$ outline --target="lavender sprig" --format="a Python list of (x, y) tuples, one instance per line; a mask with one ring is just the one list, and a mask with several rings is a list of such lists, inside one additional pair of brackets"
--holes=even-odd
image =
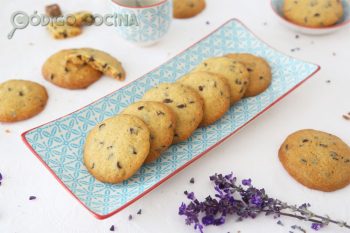
[(345, 227), (350, 229), (350, 225), (343, 221), (336, 221), (327, 216), (318, 215), (309, 210), (310, 204), (306, 203), (299, 206), (294, 205), (290, 205), (277, 199), (271, 198), (266, 194), (264, 189), (257, 189), (252, 184), (251, 179), (242, 180), (242, 185), (237, 183), (237, 179), (232, 173), (228, 175), (216, 174), (209, 178), (214, 184), (214, 188), (216, 192), (214, 198), (210, 196), (206, 197), (204, 201), (199, 201), (195, 196), (193, 192), (184, 192), (187, 197), (191, 202), (187, 205), (183, 202), (179, 208), (179, 215), (186, 216), (185, 223), (189, 225), (194, 225), (194, 229), (198, 230), (202, 233), (204, 226), (213, 225), (217, 226), (225, 223), (227, 216), (238, 216), (237, 221), (241, 221), (248, 218), (256, 218), (259, 214), (272, 215), (275, 219), (283, 216), (292, 217), (300, 220), (312, 222), (311, 228), (317, 230), (328, 225), (330, 223), (336, 224), (340, 227)]

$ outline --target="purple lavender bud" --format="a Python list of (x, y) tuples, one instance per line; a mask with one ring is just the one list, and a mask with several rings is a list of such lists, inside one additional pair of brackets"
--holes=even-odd
[(0, 175), (0, 180), (1, 182), (3, 178), (1, 172)]
[(229, 173), (231, 174), (225, 175), (225, 178), (228, 180), (232, 180), (233, 176), (233, 173)]
[(194, 194), (195, 193), (192, 192), (188, 193), (187, 197), (188, 199), (193, 200), (195, 199)]
[(29, 200), (35, 200), (37, 198), (35, 196), (31, 196), (30, 195)]
[(205, 226), (212, 225), (214, 223), (214, 219), (215, 220), (213, 215), (207, 215), (209, 216), (205, 216), (202, 218), (202, 222)]
[(203, 226), (201, 224), (197, 223), (196, 223), (194, 227), (195, 230), (198, 228), (200, 232), (201, 233), (203, 233)]
[(311, 227), (312, 229), (317, 231), (322, 228), (322, 224), (320, 223), (312, 223)]
[(110, 228), (110, 231), (115, 231), (115, 228), (113, 224)]
[(251, 186), (251, 179), (250, 178), (248, 179), (243, 179), (242, 181), (242, 185), (249, 186)]
[(251, 203), (257, 206), (260, 206), (262, 203), (262, 199), (260, 195), (258, 194), (254, 194), (251, 199)]
[(215, 219), (214, 224), (214, 225), (218, 226), (224, 224), (225, 223), (225, 219), (223, 216), (217, 219)]
[(184, 203), (183, 202), (179, 208), (179, 215), (184, 215), (185, 213), (186, 208), (186, 204)]

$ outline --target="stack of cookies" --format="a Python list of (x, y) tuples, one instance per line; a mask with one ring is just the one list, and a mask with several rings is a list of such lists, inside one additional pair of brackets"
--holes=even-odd
[(83, 160), (89, 172), (99, 181), (109, 183), (119, 183), (129, 178), (141, 167), (144, 162), (148, 163), (154, 161), (171, 145), (187, 140), (198, 127), (204, 127), (212, 124), (223, 116), (229, 109), (233, 105), (243, 98), (258, 95), (268, 88), (271, 82), (271, 68), (265, 60), (252, 54), (228, 54), (222, 57), (209, 58), (200, 64), (193, 70), (179, 79), (174, 83), (162, 83), (147, 91), (141, 100), (129, 106), (118, 115), (101, 122), (90, 131), (85, 142)]

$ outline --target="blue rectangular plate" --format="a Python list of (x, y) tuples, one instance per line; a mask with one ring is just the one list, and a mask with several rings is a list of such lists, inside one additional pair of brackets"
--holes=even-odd
[[(22, 138), (31, 151), (37, 156), (56, 178), (71, 194), (99, 219), (103, 219), (111, 216), (143, 196), (219, 144), (251, 121), (293, 90), (319, 70), (319, 66), (301, 61), (276, 51), (257, 38), (241, 23), (237, 19), (232, 19), (203, 39), (161, 66), (126, 86), (73, 113), (23, 133)], [(162, 82), (173, 82), (183, 75), (187, 73), (206, 58), (223, 55), (227, 53), (243, 53), (241, 52), (251, 53), (263, 57), (268, 61), (272, 68), (273, 77), (271, 86), (263, 93), (258, 96), (244, 99), (231, 108), (227, 114), (214, 124), (205, 128), (198, 129), (188, 141), (172, 146), (156, 161), (143, 167), (130, 179), (120, 184), (113, 185), (101, 183), (89, 174), (82, 161), (83, 147), (87, 133), (98, 123), (118, 113), (128, 105), (139, 100), (148, 89)]]

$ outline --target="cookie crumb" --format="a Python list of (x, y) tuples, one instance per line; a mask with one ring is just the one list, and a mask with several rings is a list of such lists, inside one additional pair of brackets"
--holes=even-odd
[(194, 178), (192, 177), (189, 182), (192, 184), (196, 183), (195, 182)]
[(333, 51), (332, 56), (336, 56), (336, 53), (334, 52)]
[(143, 214), (142, 213), (142, 209), (138, 209), (140, 210), (136, 213), (139, 215)]
[(8, 129), (7, 130), (6, 128), (5, 133), (9, 133), (8, 134), (12, 132)]
[(206, 21), (206, 25), (210, 25), (210, 22), (208, 21)]
[(300, 51), (300, 48), (298, 47), (291, 49), (291, 52)]
[(295, 39), (299, 39), (300, 36), (297, 34), (295, 35)]
[(343, 118), (346, 120), (350, 120), (350, 115), (343, 115)]
[(263, 25), (266, 26), (268, 25), (267, 22), (264, 22)]
[(331, 80), (326, 80), (326, 83), (331, 83)]
[(128, 218), (129, 221), (132, 220), (133, 216), (130, 214)]

